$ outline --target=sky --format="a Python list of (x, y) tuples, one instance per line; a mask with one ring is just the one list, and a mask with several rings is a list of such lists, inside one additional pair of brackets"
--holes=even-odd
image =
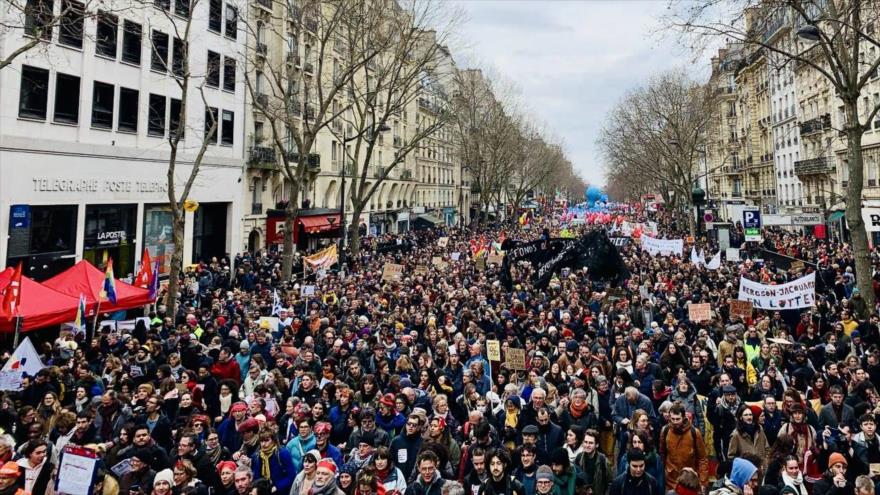
[(604, 184), (602, 161), (595, 143), (606, 114), (627, 91), (645, 82), (652, 74), (691, 64), (691, 56), (677, 44), (674, 36), (658, 34), (659, 16), (664, 14), (667, 2), (663, 0), (644, 1), (630, 0), (454, 0), (454, 4), (463, 11), (464, 18), (451, 45), (453, 56), (460, 67), (474, 65), (486, 66), (513, 85), (529, 114), (545, 125), (553, 135), (562, 140), (569, 157), (584, 178), (592, 184)]

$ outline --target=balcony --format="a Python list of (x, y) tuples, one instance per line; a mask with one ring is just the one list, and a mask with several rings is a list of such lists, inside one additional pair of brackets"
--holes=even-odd
[(257, 94), (255, 98), (256, 103), (261, 107), (264, 108), (267, 106), (268, 102), (268, 95), (264, 94)]
[(310, 15), (306, 15), (303, 19), (303, 23), (306, 29), (312, 32), (318, 32), (318, 19)]
[(307, 104), (305, 110), (305, 118), (308, 120), (313, 120), (315, 117), (315, 110), (313, 106)]
[(298, 54), (292, 53), (288, 53), (286, 59), (288, 64), (293, 65), (297, 67), (299, 67), (301, 63), (301, 58)]
[(310, 62), (305, 62), (303, 66), (304, 71), (309, 74), (312, 74), (314, 69), (313, 64)]
[(248, 162), (251, 167), (256, 168), (273, 169), (277, 166), (275, 149), (270, 147), (254, 146), (249, 149), (249, 153)]
[(262, 203), (254, 203), (252, 204), (251, 213), (253, 215), (262, 215), (263, 213), (263, 207)]
[(272, 9), (272, 0), (257, 0), (257, 4), (264, 8), (265, 8), (271, 11)]
[(258, 55), (262, 57), (266, 57), (268, 49), (266, 44), (261, 42), (257, 42), (256, 45), (256, 51)]
[(383, 178), (383, 177), (386, 173), (385, 167), (377, 166), (375, 168), (373, 176), (377, 179)]
[(830, 114), (826, 113), (820, 117), (808, 120), (800, 124), (800, 134), (802, 137), (808, 135), (824, 131), (826, 129), (831, 127), (831, 121)]
[(810, 159), (795, 161), (794, 168), (795, 174), (799, 177), (822, 175), (826, 175), (830, 173), (831, 169), (828, 164), (826, 157), (819, 157)]
[(393, 139), (393, 146), (398, 148), (402, 146), (402, 140), (401, 136), (394, 136)]
[(413, 178), (413, 174), (411, 170), (409, 169), (403, 169), (400, 174), (400, 179), (403, 180), (412, 180)]

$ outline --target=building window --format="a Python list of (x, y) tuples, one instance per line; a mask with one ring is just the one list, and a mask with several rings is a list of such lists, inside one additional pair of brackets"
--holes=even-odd
[(227, 4), (226, 7), (225, 35), (235, 40), (237, 36), (237, 10), (234, 6)]
[(141, 52), (142, 28), (140, 24), (125, 20), (123, 26), (122, 60), (139, 66), (141, 62)]
[(220, 72), (221, 58), (220, 54), (212, 51), (208, 51), (207, 62), (207, 68), (206, 85), (211, 87), (218, 88), (220, 83)]
[(217, 120), (219, 117), (218, 108), (208, 107), (205, 111), (205, 115), (204, 132), (205, 138), (209, 143), (216, 144), (217, 140), (217, 129), (220, 124)]
[(185, 18), (189, 18), (190, 14), (190, 5), (189, 0), (175, 0), (175, 14)]
[(20, 94), (19, 116), (25, 118), (38, 119), (43, 120), (46, 118), (49, 80), (49, 71), (44, 69), (23, 65), (22, 70)]
[(165, 11), (169, 11), (170, 9), (170, 0), (154, 0), (154, 5), (159, 8)]
[(148, 136), (164, 137), (166, 117), (165, 115), (166, 109), (166, 97), (160, 95), (150, 94), (149, 97), (148, 120)]
[(184, 77), (185, 67), (185, 61), (187, 50), (186, 43), (182, 40), (178, 38), (174, 38), (173, 43), (173, 50), (172, 71), (175, 76), (180, 77)]
[(120, 87), (119, 104), (118, 130), (128, 132), (137, 132), (138, 128), (138, 106), (139, 94), (138, 90), (124, 88)]
[(80, 96), (80, 77), (58, 73), (56, 75), (56, 82), (54, 108), (54, 121), (62, 123), (77, 124), (78, 119)]
[(152, 44), (151, 69), (156, 71), (165, 72), (167, 71), (168, 59), (168, 49), (169, 37), (167, 34), (157, 31), (152, 31)]
[(116, 59), (117, 46), (118, 16), (105, 12), (100, 12), (98, 16), (97, 26), (96, 49), (97, 54)]
[(114, 100), (114, 86), (112, 85), (95, 81), (93, 91), (92, 114), (92, 126), (97, 128), (108, 129), (112, 129), (113, 122)]
[(181, 100), (173, 98), (171, 98), (170, 105), (169, 128), (169, 137), (172, 138), (179, 133), (181, 140), (185, 135), (185, 118), (183, 119), (184, 125), (181, 125)]
[(222, 0), (210, 0), (209, 5), (209, 19), (208, 30), (220, 33), (222, 26), (222, 16), (223, 4)]
[(59, 44), (77, 48), (82, 48), (83, 44), (84, 22), (84, 4), (80, 2), (69, 0), (65, 0), (62, 4), (62, 16), (60, 20)]
[(25, 33), (34, 37), (38, 36), (46, 40), (51, 40), (52, 34), (52, 26), (54, 15), (54, 4), (52, 0), (27, 0), (25, 8)]
[(236, 83), (236, 62), (234, 58), (229, 57), (225, 57), (224, 61), (223, 90), (235, 92)]
[(234, 145), (234, 112), (230, 111), (223, 111), (222, 116), (221, 143), (225, 145)]

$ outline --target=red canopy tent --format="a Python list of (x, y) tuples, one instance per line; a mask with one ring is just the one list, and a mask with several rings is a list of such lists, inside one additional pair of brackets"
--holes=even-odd
[[(73, 297), (45, 286), (25, 276), (21, 276), (21, 291), (19, 313), (23, 318), (20, 330), (23, 332), (61, 324), (72, 321), (76, 318), (79, 301), (77, 297)], [(15, 269), (11, 266), (0, 272), (0, 287), (5, 287), (9, 284)], [(0, 332), (13, 332), (15, 328), (15, 321), (0, 318)]]
[[(90, 310), (94, 310), (93, 306), (98, 302), (103, 286), (105, 275), (101, 270), (85, 260), (81, 260), (72, 267), (42, 283), (45, 286), (78, 299), (81, 293), (85, 298)], [(117, 279), (115, 285), (117, 300), (114, 305), (105, 297), (101, 299), (100, 312), (110, 312), (134, 308), (146, 305), (154, 302), (149, 296), (149, 291), (123, 282)]]

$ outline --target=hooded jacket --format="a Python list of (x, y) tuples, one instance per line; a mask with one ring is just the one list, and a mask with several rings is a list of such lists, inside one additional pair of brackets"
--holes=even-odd
[(305, 454), (316, 447), (316, 436), (311, 432), (304, 440), (301, 436), (297, 435), (288, 442), (285, 447), (289, 452), (295, 469), (299, 473), (303, 468), (303, 458)]
[[(745, 459), (738, 458), (733, 460), (731, 471), (729, 475), (725, 477), (720, 487), (710, 492), (710, 495), (742, 495), (744, 486), (747, 484), (757, 471), (757, 467)], [(824, 492), (813, 492), (818, 494)]]
[(686, 416), (678, 428), (668, 425), (663, 428), (657, 440), (660, 454), (663, 461), (664, 468), (665, 490), (674, 490), (679, 475), (686, 466), (695, 470), (700, 476), (702, 486), (708, 485), (708, 460), (705, 445), (702, 434), (691, 423)]

